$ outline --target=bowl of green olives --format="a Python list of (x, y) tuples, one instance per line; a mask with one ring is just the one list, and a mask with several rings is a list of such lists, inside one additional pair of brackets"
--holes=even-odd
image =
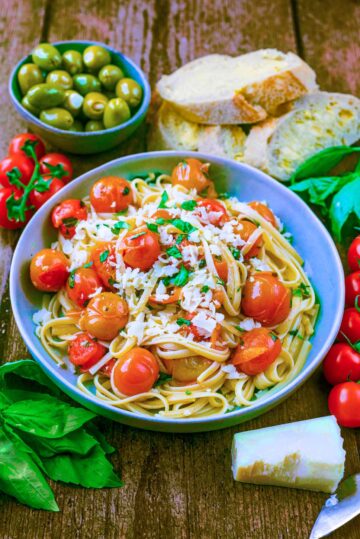
[(67, 152), (79, 154), (87, 154), (98, 153), (113, 148), (131, 135), (144, 120), (149, 106), (151, 94), (150, 87), (142, 70), (126, 56), (105, 44), (91, 41), (65, 41), (53, 43), (41, 43), (35, 47), (30, 55), (24, 58), (16, 65), (11, 74), (9, 84), (9, 92), (15, 108), (30, 125), (33, 131), (46, 139), (53, 145)]

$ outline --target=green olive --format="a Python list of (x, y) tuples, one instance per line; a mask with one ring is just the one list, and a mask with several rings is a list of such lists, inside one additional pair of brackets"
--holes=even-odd
[(28, 100), (27, 96), (24, 96), (21, 102), (22, 105), (27, 111), (36, 116), (38, 116), (40, 112), (40, 110), (33, 106), (32, 106)]
[(17, 77), (18, 77), (18, 81), (22, 94), (25, 95), (30, 88), (35, 85), (43, 82), (44, 78), (41, 70), (36, 64), (32, 63), (27, 63), (29, 64), (25, 64), (19, 69)]
[(59, 51), (52, 45), (47, 43), (42, 43), (36, 46), (32, 52), (32, 59), (35, 64), (46, 71), (51, 71), (51, 70), (59, 68), (61, 64), (61, 55)]
[(91, 92), (84, 97), (83, 108), (83, 112), (86, 117), (92, 120), (100, 120), (103, 116), (105, 107), (108, 102), (108, 98), (104, 95), (98, 92)]
[(110, 99), (105, 108), (103, 119), (104, 124), (105, 128), (109, 128), (114, 127), (123, 123), (127, 121), (131, 116), (130, 110), (128, 104), (121, 98)]
[(64, 130), (68, 130), (73, 126), (74, 120), (70, 112), (62, 108), (51, 108), (41, 111), (40, 116), (40, 120), (45, 123), (53, 127)]
[(110, 91), (114, 90), (118, 81), (124, 77), (124, 73), (119, 67), (115, 65), (110, 64), (103, 67), (100, 71), (98, 76), (100, 81), (106, 90), (110, 90)]
[(103, 122), (95, 120), (89, 120), (85, 125), (85, 131), (88, 132), (101, 131), (105, 129)]
[(61, 88), (45, 83), (34, 85), (27, 93), (26, 96), (30, 104), (34, 107), (40, 109), (44, 109), (53, 107), (61, 104), (64, 100), (65, 94)]
[(72, 88), (73, 86), (73, 80), (71, 76), (67, 71), (63, 70), (54, 70), (48, 74), (46, 79), (46, 83), (62, 88), (64, 90), (68, 90)]
[(74, 88), (83, 96), (90, 92), (99, 92), (101, 89), (101, 85), (99, 80), (94, 75), (90, 74), (85, 74), (83, 73), (75, 75), (73, 79), (74, 83)]
[(123, 78), (117, 83), (116, 88), (116, 92), (117, 96), (125, 100), (130, 107), (133, 108), (137, 107), (140, 103), (142, 99), (142, 89), (140, 85), (134, 80), (130, 78)]
[(74, 75), (83, 72), (84, 68), (83, 65), (82, 54), (75, 50), (68, 50), (63, 53), (62, 58), (62, 65), (65, 70), (73, 76)]
[(69, 127), (69, 131), (78, 132), (82, 132), (84, 131), (84, 127), (82, 123), (78, 120), (74, 120), (74, 122), (70, 128)]
[(78, 116), (78, 115), (82, 109), (84, 98), (79, 93), (75, 91), (70, 89), (65, 91), (65, 98), (63, 103), (62, 106), (71, 113), (74, 117)]
[(83, 53), (83, 60), (85, 65), (89, 71), (96, 72), (100, 70), (104, 66), (111, 63), (111, 56), (108, 50), (98, 45), (93, 45), (86, 48)]

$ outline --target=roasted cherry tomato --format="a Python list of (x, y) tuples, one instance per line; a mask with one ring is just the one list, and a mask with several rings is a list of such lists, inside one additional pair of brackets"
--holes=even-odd
[(291, 291), (282, 284), (277, 277), (273, 276), (270, 272), (259, 272), (250, 276), (247, 280), (244, 287), (241, 306), (243, 314), (254, 319), (262, 324), (266, 326), (274, 326), (284, 321), (290, 313), (291, 301)]
[(28, 184), (32, 176), (34, 169), (34, 163), (29, 157), (23, 156), (20, 154), (14, 154), (3, 159), (0, 163), (0, 185), (7, 187), (11, 187), (10, 178), (12, 176), (16, 179), (20, 180), (24, 185)]
[(9, 219), (8, 214), (8, 210), (7, 203), (12, 196), (16, 200), (22, 197), (22, 191), (13, 187), (9, 187), (3, 188), (0, 187), (0, 227), (13, 230), (16, 229), (23, 228), (30, 219), (33, 213), (30, 209), (25, 214), (26, 219), (25, 222), (19, 221), (14, 220), (16, 219)]
[(45, 154), (45, 146), (41, 138), (34, 134), (30, 133), (23, 133), (14, 137), (11, 141), (9, 147), (9, 155), (19, 155), (28, 158), (28, 156), (22, 148), (28, 142), (32, 143), (38, 160)]
[(183, 318), (186, 320), (190, 321), (190, 324), (185, 324), (181, 326), (181, 329), (183, 333), (187, 334), (191, 333), (193, 336), (195, 341), (198, 341), (203, 339), (203, 338), (200, 333), (198, 327), (191, 322), (194, 317), (195, 317), (197, 313), (193, 312), (194, 313), (187, 313)]
[(254, 201), (247, 204), (256, 211), (266, 220), (270, 223), (277, 229), (277, 225), (275, 217), (272, 211), (266, 205), (262, 203), (257, 201)]
[(89, 304), (83, 312), (80, 321), (80, 328), (88, 332), (95, 337), (101, 340), (109, 341), (113, 339), (118, 335), (120, 330), (124, 328), (128, 320), (129, 312), (127, 302), (118, 295), (111, 292), (103, 292), (90, 300)]
[(129, 351), (120, 359), (116, 363), (112, 371), (112, 379), (115, 386), (122, 394), (130, 396), (150, 391), (159, 375), (159, 366), (155, 356), (145, 348), (137, 347)]
[(70, 299), (79, 306), (82, 307), (86, 306), (89, 300), (90, 295), (94, 294), (99, 288), (102, 289), (102, 282), (96, 272), (90, 268), (79, 268), (72, 272), (71, 272), (67, 281), (66, 288), (67, 293)]
[[(228, 213), (227, 213), (226, 209), (222, 203), (215, 199), (201, 199), (197, 201), (197, 208), (205, 208), (207, 216), (207, 222), (213, 225), (218, 227), (222, 227), (229, 219)], [(195, 212), (197, 213), (202, 214), (199, 212)], [(201, 219), (200, 217), (200, 222), (202, 222)]]
[(213, 258), (214, 264), (217, 272), (220, 279), (226, 283), (228, 279), (228, 266), (226, 261), (223, 257), (219, 257), (222, 259), (219, 259)]
[(94, 269), (100, 278), (105, 287), (114, 291), (116, 290), (113, 286), (115, 279), (116, 274), (116, 270), (115, 266), (116, 260), (115, 248), (114, 245), (108, 242), (102, 242), (92, 249), (91, 256), (91, 260), (93, 261), (93, 265)]
[(66, 238), (72, 238), (75, 234), (75, 228), (79, 221), (87, 219), (87, 210), (83, 201), (78, 199), (69, 199), (62, 202), (53, 209), (52, 216), (52, 223), (55, 228), (59, 228), (62, 235)]
[(198, 356), (193, 356), (186, 358), (181, 358), (172, 360), (168, 360), (162, 359), (168, 373), (177, 381), (185, 384), (195, 382), (198, 377), (210, 366), (212, 362), (205, 358)]
[(346, 341), (348, 339), (352, 344), (360, 340), (360, 308), (355, 307), (345, 309), (339, 332), (338, 336), (338, 340), (342, 342)]
[(360, 270), (352, 273), (346, 276), (345, 281), (345, 298), (346, 306), (353, 307), (355, 304), (356, 297), (359, 296), (360, 301)]
[(48, 181), (49, 187), (48, 191), (37, 191), (36, 187), (30, 192), (29, 199), (30, 204), (34, 206), (36, 210), (38, 209), (57, 192), (61, 190), (65, 185), (63, 181), (57, 178), (52, 178), (51, 175), (43, 175), (44, 180)]
[(76, 366), (81, 366), (81, 370), (85, 371), (89, 369), (99, 361), (105, 354), (107, 350), (105, 346), (95, 340), (87, 333), (78, 334), (75, 339), (70, 342), (68, 349), (69, 360)]
[(352, 381), (348, 381), (337, 385), (332, 388), (328, 398), (328, 405), (330, 413), (335, 416), (339, 425), (346, 427), (356, 428), (360, 427), (360, 384)]
[[(247, 242), (252, 235), (258, 228), (255, 224), (247, 220), (240, 220), (238, 226), (236, 230), (240, 237), (243, 241)], [(257, 257), (263, 244), (262, 235), (260, 235), (255, 241), (249, 250), (243, 253), (244, 259), (247, 260), (253, 257)]]
[(351, 380), (356, 382), (360, 380), (360, 354), (352, 347), (347, 343), (337, 343), (332, 346), (327, 354), (323, 363), (323, 370), (326, 380), (333, 385)]
[(360, 269), (360, 235), (354, 239), (350, 245), (347, 256), (348, 260), (348, 264), (351, 271), (355, 271)]
[(48, 174), (52, 177), (58, 178), (62, 180), (65, 184), (72, 180), (73, 176), (73, 167), (71, 162), (69, 158), (63, 154), (59, 153), (52, 152), (45, 155), (40, 159), (40, 174)]
[(37, 289), (46, 292), (55, 292), (61, 289), (65, 285), (69, 272), (69, 262), (66, 256), (62, 252), (51, 249), (44, 249), (40, 251), (32, 258), (30, 266), (30, 277), (33, 284)]
[(207, 176), (209, 165), (208, 163), (203, 163), (196, 159), (190, 158), (179, 163), (172, 171), (171, 180), (174, 185), (180, 185), (188, 189), (196, 189), (197, 193), (200, 193), (213, 184)]
[(133, 201), (133, 197), (130, 183), (125, 179), (113, 176), (100, 178), (93, 186), (90, 192), (90, 201), (96, 212), (101, 213), (114, 213), (126, 210)]
[(165, 305), (175, 303), (180, 300), (182, 289), (181, 287), (175, 287), (168, 293), (169, 297), (170, 298), (160, 300), (155, 296), (154, 295), (149, 298), (150, 303), (158, 304), (161, 305)]
[(240, 343), (236, 349), (231, 359), (232, 364), (236, 366), (237, 370), (251, 376), (258, 374), (264, 371), (274, 362), (281, 352), (282, 347), (280, 339), (268, 329), (264, 328), (255, 328), (243, 334)]
[(146, 271), (150, 269), (158, 258), (161, 252), (158, 234), (149, 230), (145, 227), (140, 227), (127, 234), (123, 239), (119, 248), (126, 265), (134, 268), (138, 268), (143, 271)]

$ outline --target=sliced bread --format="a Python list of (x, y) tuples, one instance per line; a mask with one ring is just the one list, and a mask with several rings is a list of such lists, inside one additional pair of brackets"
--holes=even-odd
[(280, 180), (286, 181), (303, 161), (320, 150), (331, 146), (342, 145), (351, 145), (360, 139), (360, 100), (351, 95), (337, 93), (319, 92), (301, 97), (293, 103), (290, 112), (279, 118), (270, 118), (253, 127), (246, 141), (243, 161), (251, 165), (261, 169)]
[(186, 120), (206, 124), (225, 124), (254, 123), (261, 121), (269, 115), (275, 115), (279, 106), (286, 102), (317, 89), (315, 73), (303, 60), (293, 53), (285, 53), (272, 49), (265, 49), (234, 57), (215, 54), (199, 58), (185, 65), (170, 75), (162, 77), (156, 86), (161, 97), (179, 111)]
[(185, 150), (199, 151), (213, 155), (237, 159), (242, 158), (246, 136), (243, 130), (240, 126), (205, 126), (186, 120), (167, 103), (163, 103), (157, 113), (150, 129), (148, 141), (148, 150), (176, 150), (180, 151)]

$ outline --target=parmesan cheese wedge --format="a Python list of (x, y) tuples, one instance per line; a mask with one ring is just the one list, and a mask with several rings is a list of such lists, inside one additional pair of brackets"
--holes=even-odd
[(232, 447), (232, 472), (235, 480), (248, 483), (284, 486), (333, 493), (336, 489), (344, 473), (345, 453), (339, 427), (334, 416), (328, 416), (319, 418), (281, 425), (250, 431), (235, 434)]

